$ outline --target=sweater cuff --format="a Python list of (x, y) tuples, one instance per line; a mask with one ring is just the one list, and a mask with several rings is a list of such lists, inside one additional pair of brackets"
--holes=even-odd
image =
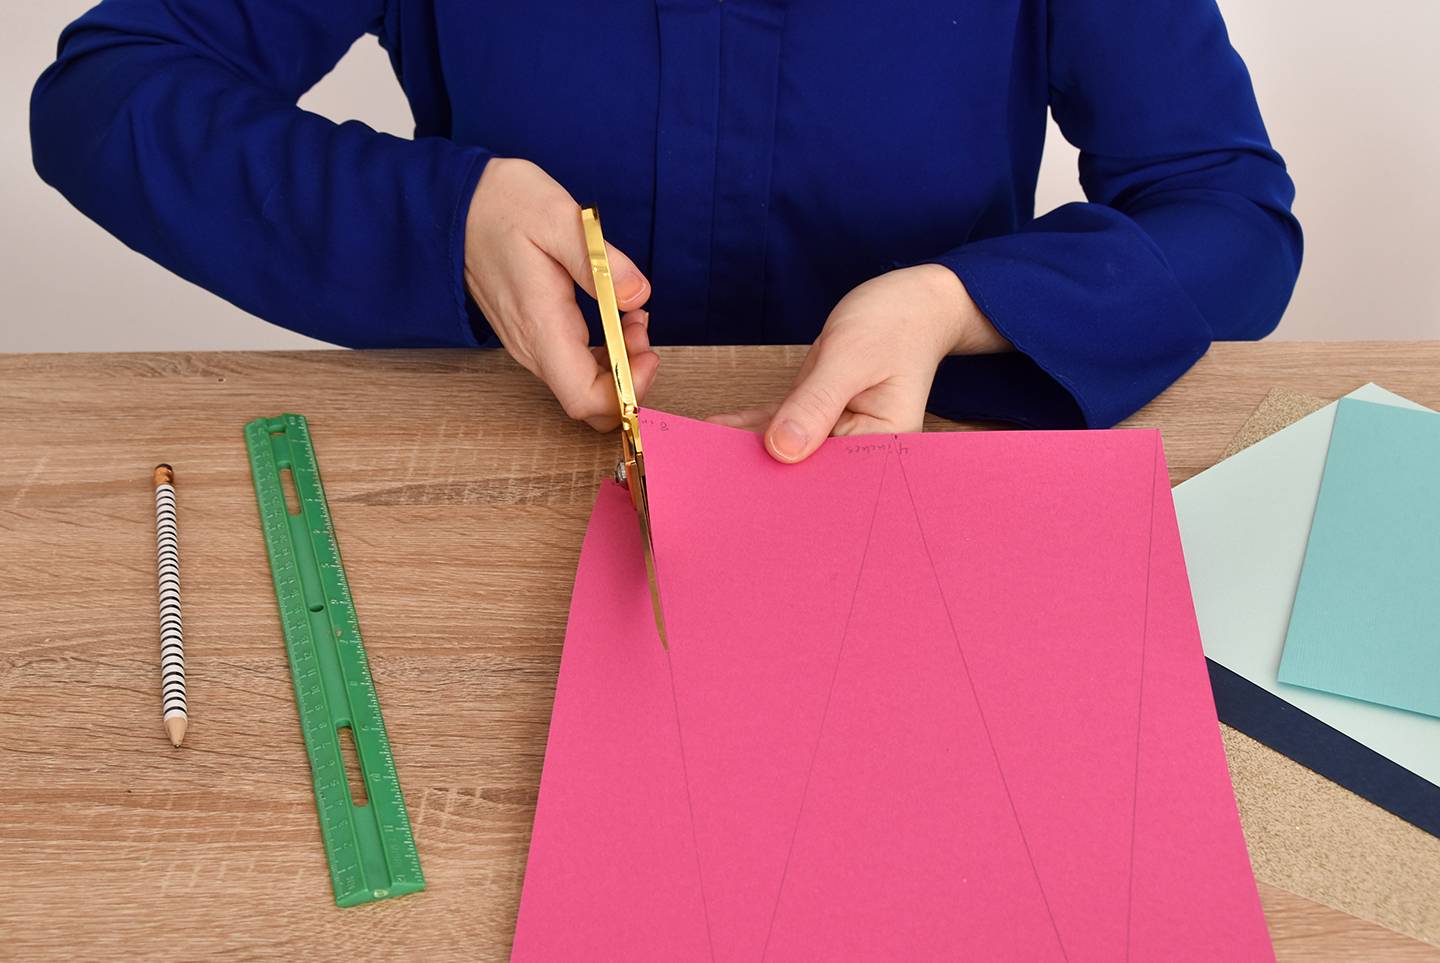
[(926, 261), (951, 268), (990, 323), (1016, 350), (1009, 354), (948, 357), (939, 368), (930, 398), (931, 410), (943, 416), (1007, 421), (1038, 428), (1109, 428), (1156, 397), (1207, 351), (1210, 341), (1209, 326), (1175, 280), (1158, 248), (1133, 221), (1116, 211), (1094, 204), (1069, 204), (1012, 234), (976, 241)]
[(451, 263), (449, 267), (462, 345), (473, 347), (488, 347), (498, 343), (488, 323), (470, 295), (465, 277), (465, 248), (467, 217), (470, 205), (480, 178), (489, 160), (495, 155), (480, 147), (465, 147), (462, 152), (467, 161), (461, 165), (460, 174), (456, 185), (448, 248)]

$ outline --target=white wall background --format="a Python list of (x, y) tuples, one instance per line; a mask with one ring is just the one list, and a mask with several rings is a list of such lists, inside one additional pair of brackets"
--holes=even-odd
[[(1440, 117), (1432, 100), (1438, 79), (1434, 41), (1440, 34), (1440, 1), (1394, 0), (1361, 10), (1350, 0), (1221, 0), (1234, 43), (1249, 64), (1273, 140), (1287, 160), (1298, 187), (1297, 213), (1305, 227), (1307, 248), (1300, 284), (1277, 336), (1309, 339), (1440, 338), (1440, 242), (1433, 233), (1440, 222)], [(91, 5), (89, 0), (6, 0), (0, 52), (0, 351), (274, 348), (317, 346), (314, 342), (269, 325), (170, 275), (129, 250), (82, 217), (35, 176), (28, 157), (28, 95), (35, 79), (52, 57), (60, 28)], [(374, 38), (365, 38), (301, 104), (333, 118), (358, 118), (379, 129), (407, 137), (412, 127), (404, 101)], [(1078, 197), (1074, 152), (1052, 128), (1041, 178), (1038, 207), (1043, 210)]]

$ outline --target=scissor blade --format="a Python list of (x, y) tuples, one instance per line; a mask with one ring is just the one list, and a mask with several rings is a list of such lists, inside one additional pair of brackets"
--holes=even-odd
[(668, 638), (659, 588), (648, 509), (648, 499), (644, 496), (643, 487), (637, 513), (641, 530), (645, 561), (653, 612), (658, 633), (663, 648), (668, 651)]

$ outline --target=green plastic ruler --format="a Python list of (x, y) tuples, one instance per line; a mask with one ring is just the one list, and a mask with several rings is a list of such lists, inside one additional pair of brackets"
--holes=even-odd
[[(424, 881), (394, 761), (360, 635), (358, 620), (349, 590), (305, 417), (293, 413), (247, 423), (245, 434), (256, 493), (290, 664), (304, 740), (311, 767), (316, 804), (337, 905), (348, 906), (424, 890)], [(353, 741), (364, 792), (361, 800), (352, 799), (341, 743), (347, 728)], [(293, 484), (291, 500), (287, 500), (286, 473)]]

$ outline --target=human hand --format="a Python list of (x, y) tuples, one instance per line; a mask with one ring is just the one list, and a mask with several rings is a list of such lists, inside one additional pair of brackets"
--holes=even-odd
[(804, 361), (790, 394), (779, 404), (711, 417), (709, 421), (764, 432), (767, 451), (781, 462), (798, 462), (811, 455), (827, 436), (918, 431), (922, 426), (925, 406), (938, 364), (948, 354), (994, 353), (1011, 348), (975, 304), (955, 273), (942, 265), (926, 264), (892, 271), (857, 286), (836, 305)]
[[(487, 162), (467, 212), (464, 259), (466, 285), (503, 345), (514, 359), (548, 385), (567, 415), (604, 432), (619, 426), (618, 405), (605, 347), (588, 348), (588, 329), (574, 297), (573, 283), (596, 296), (577, 203), (563, 187), (532, 162), (513, 158), (494, 158)], [(650, 296), (650, 283), (628, 257), (607, 242), (607, 250), (637, 397), (643, 397), (654, 380), (660, 362), (648, 337), (648, 312), (639, 309)]]

